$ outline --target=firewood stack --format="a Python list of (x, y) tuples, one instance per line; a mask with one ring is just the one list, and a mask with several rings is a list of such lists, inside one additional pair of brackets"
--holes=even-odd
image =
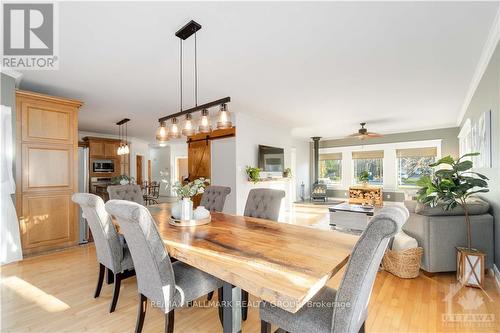
[(379, 206), (383, 206), (383, 201), (382, 192), (381, 188), (375, 187), (365, 186), (359, 187), (355, 186), (349, 188), (349, 204), (362, 204), (364, 203), (369, 204), (373, 204)]

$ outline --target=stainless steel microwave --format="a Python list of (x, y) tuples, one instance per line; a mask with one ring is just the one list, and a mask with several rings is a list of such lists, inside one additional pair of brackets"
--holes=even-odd
[(113, 173), (115, 169), (114, 166), (114, 161), (112, 160), (94, 160), (92, 166), (93, 172), (100, 173)]

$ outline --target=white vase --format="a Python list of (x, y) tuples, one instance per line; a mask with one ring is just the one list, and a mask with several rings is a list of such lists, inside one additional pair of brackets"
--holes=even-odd
[(130, 182), (126, 179), (121, 179), (120, 182), (121, 185), (125, 185), (129, 183)]
[(181, 211), (182, 213), (181, 201), (178, 201), (173, 204), (171, 214), (173, 218), (177, 219), (181, 219)]
[(183, 198), (181, 202), (181, 220), (188, 220), (192, 219), (193, 205), (193, 203), (190, 198)]

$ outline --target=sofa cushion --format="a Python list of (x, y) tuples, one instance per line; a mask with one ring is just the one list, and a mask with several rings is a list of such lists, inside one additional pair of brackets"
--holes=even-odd
[[(426, 216), (453, 216), (464, 215), (464, 212), (461, 206), (458, 206), (453, 209), (448, 211), (444, 210), (443, 205), (439, 205), (435, 207), (430, 207), (432, 206), (421, 204), (423, 203), (417, 202), (415, 209), (415, 213)], [(478, 197), (470, 197), (467, 199), (467, 203), (469, 210), (469, 215), (479, 215), (488, 213), (490, 208), (489, 203), (485, 201)]]

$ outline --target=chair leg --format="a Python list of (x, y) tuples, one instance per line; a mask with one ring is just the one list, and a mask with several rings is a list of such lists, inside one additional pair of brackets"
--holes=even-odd
[(271, 324), (263, 320), (261, 320), (261, 333), (271, 333)]
[(117, 273), (119, 274), (115, 274), (114, 277), (115, 282), (114, 283), (113, 296), (109, 312), (111, 313), (115, 311), (116, 306), (118, 299), (120, 288), (122, 276), (121, 273)]
[(214, 292), (213, 291), (209, 293), (208, 292), (207, 299), (209, 302), (213, 297)]
[(107, 272), (107, 283), (108, 285), (114, 283), (114, 274), (108, 267)]
[(98, 280), (96, 288), (94, 295), (94, 299), (95, 298), (99, 297), (102, 287), (104, 279), (105, 269), (106, 269), (104, 265), (100, 263), (99, 264), (99, 271)]
[(143, 326), (146, 311), (147, 305), (147, 299), (144, 295), (140, 294), (139, 301), (138, 311), (136, 323), (135, 333), (141, 333)]
[(247, 291), (243, 290), (241, 291), (242, 295), (242, 320), (245, 321), (247, 320), (248, 312), (248, 305), (249, 295)]
[(221, 323), (222, 326), (223, 324), (223, 308), (222, 304), (223, 298), (222, 292), (223, 294), (223, 289), (222, 287), (218, 289), (218, 311), (219, 319)]
[(365, 333), (365, 322), (363, 322), (362, 327), (361, 325), (360, 329), (358, 333)]
[(173, 333), (174, 331), (174, 310), (171, 310), (169, 313), (165, 314), (165, 333)]

